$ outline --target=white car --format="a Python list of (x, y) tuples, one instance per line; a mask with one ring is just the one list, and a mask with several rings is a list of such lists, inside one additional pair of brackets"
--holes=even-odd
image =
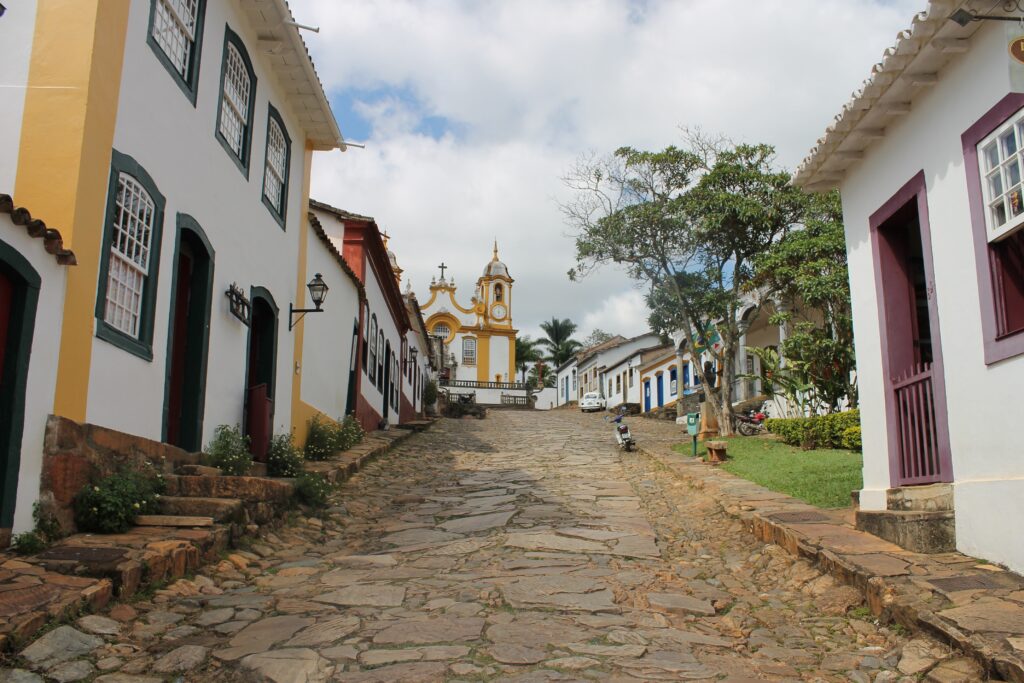
[(606, 409), (606, 401), (597, 392), (585, 393), (580, 401), (579, 405), (582, 412), (601, 411)]

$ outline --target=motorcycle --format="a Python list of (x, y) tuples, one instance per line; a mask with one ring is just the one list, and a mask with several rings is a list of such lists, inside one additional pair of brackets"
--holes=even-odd
[(613, 425), (615, 438), (620, 448), (628, 452), (632, 451), (636, 445), (629, 428), (623, 421), (626, 413), (624, 408), (617, 416), (611, 419)]
[(749, 410), (746, 414), (739, 413), (734, 416), (737, 422), (737, 429), (741, 435), (748, 436), (755, 436), (760, 434), (766, 430), (765, 421), (767, 417), (762, 404), (762, 408), (757, 410), (753, 409)]

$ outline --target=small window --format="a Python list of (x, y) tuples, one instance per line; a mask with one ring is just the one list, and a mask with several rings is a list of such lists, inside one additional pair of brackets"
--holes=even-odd
[(221, 92), (218, 118), (217, 137), (230, 154), (244, 174), (248, 176), (253, 115), (256, 87), (256, 77), (246, 50), (237, 34), (227, 28), (226, 32), (221, 81)]
[(467, 337), (463, 339), (462, 361), (464, 365), (475, 365), (477, 361), (477, 340), (471, 337)]
[(376, 314), (371, 317), (369, 343), (368, 374), (370, 382), (374, 384), (377, 374), (376, 372), (378, 352), (376, 344), (374, 342), (378, 334)]
[(370, 323), (370, 315), (368, 305), (364, 303), (363, 313), (362, 344), (362, 364), (364, 372), (368, 372), (369, 367), (368, 360), (368, 331)]
[(446, 340), (450, 337), (451, 333), (449, 326), (443, 323), (439, 323), (433, 327), (433, 335), (442, 337), (443, 340)]
[(631, 368), (628, 372), (629, 380), (629, 386), (630, 388), (634, 387), (635, 383), (635, 370)]
[(290, 158), (290, 148), (291, 142), (283, 122), (277, 110), (269, 105), (264, 177), (263, 196), (264, 203), (283, 227), (285, 221)]
[(615, 382), (615, 393), (617, 394), (621, 393), (622, 384), (621, 383), (621, 376), (617, 374)]
[(377, 349), (377, 388), (382, 394), (384, 390), (384, 365), (387, 360), (385, 354), (385, 344), (383, 332), (378, 330)]
[(205, 0), (152, 0), (150, 16), (150, 26), (147, 41), (162, 64), (174, 77), (179, 86), (195, 105), (205, 9)]
[(104, 243), (106, 247), (102, 257), (96, 314), (100, 322), (97, 328), (98, 336), (148, 360), (152, 360), (152, 331), (163, 216), (164, 199), (147, 173), (131, 158), (113, 151)]

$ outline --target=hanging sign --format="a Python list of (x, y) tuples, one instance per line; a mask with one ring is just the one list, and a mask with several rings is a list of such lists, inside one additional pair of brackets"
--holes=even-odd
[(1015, 92), (1024, 92), (1024, 24), (1015, 22), (1006, 22), (1006, 34), (1008, 42), (1008, 64), (1010, 80), (1010, 91)]

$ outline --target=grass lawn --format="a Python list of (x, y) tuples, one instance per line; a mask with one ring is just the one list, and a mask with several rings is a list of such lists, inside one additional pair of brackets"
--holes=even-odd
[[(860, 453), (843, 450), (824, 449), (805, 451), (787, 445), (771, 437), (751, 437), (735, 436), (727, 438), (729, 460), (721, 466), (727, 471), (777, 492), (781, 492), (822, 508), (842, 508), (851, 506), (850, 492), (862, 488), (862, 457)], [(685, 455), (692, 455), (692, 442), (675, 445), (675, 450)], [(703, 444), (698, 444), (698, 455), (703, 457), (706, 451)]]

